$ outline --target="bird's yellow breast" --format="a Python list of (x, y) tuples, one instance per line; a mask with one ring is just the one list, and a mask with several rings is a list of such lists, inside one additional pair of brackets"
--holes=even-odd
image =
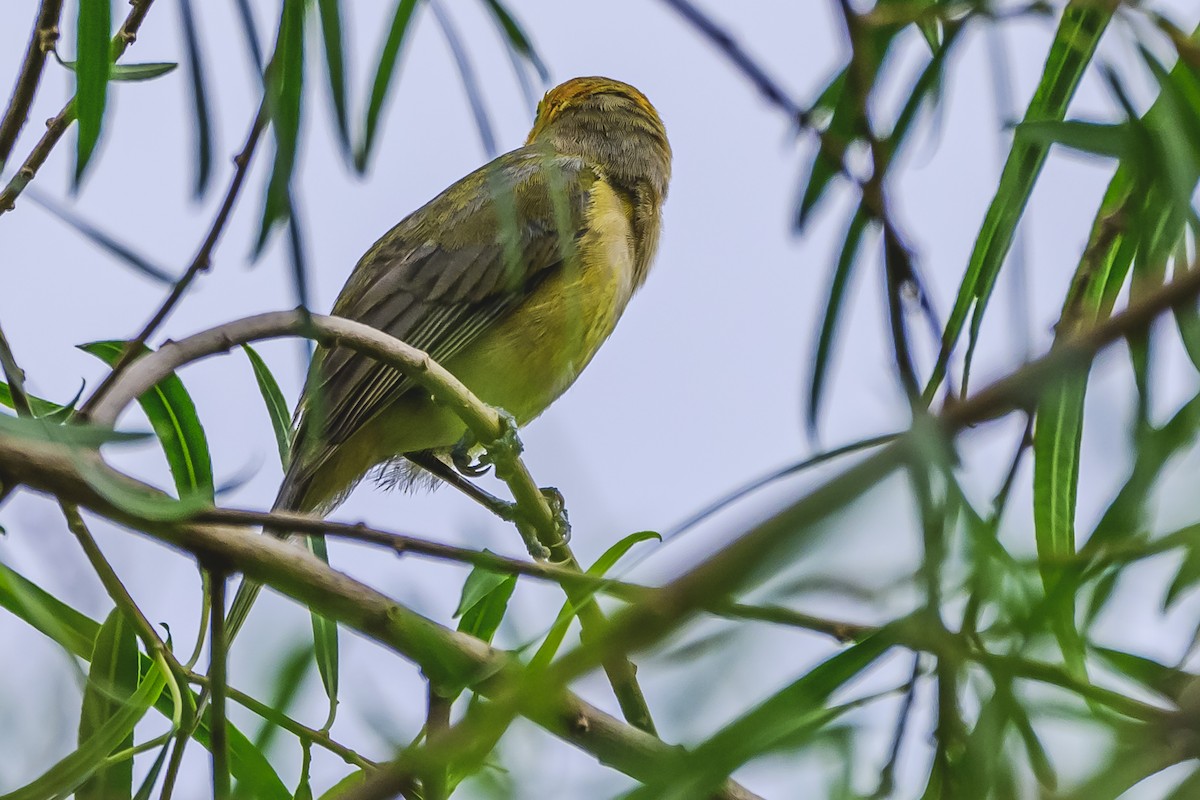
[(532, 294), (469, 348), (445, 365), (484, 401), (505, 409), (522, 425), (537, 416), (575, 380), (613, 330), (634, 289), (634, 241), (628, 204), (602, 180), (593, 184), (582, 233), (575, 241), (576, 256), (543, 280)]

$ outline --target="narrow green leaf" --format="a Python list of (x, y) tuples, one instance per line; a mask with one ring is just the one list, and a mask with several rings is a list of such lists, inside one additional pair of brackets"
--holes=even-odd
[[(453, 617), (460, 617), (481, 602), (498, 587), (505, 583), (508, 578), (513, 577), (510, 573), (497, 572), (483, 567), (476, 566), (472, 569), (464, 583), (460, 596), (460, 600)], [(485, 548), (483, 552), (488, 555), (493, 553)]]
[[(473, 603), (463, 612), (457, 628), (459, 632), (467, 633), (486, 642), (491, 642), (507, 611), (508, 603), (516, 587), (517, 579), (515, 575), (499, 575), (491, 573), (497, 580), (486, 593)], [(467, 580), (470, 584), (471, 578), (485, 571), (476, 566)], [(468, 587), (464, 586), (464, 600)]]
[(6, 414), (0, 414), (0, 435), (7, 435), (19, 438), (56, 444), (85, 449), (95, 449), (104, 444), (136, 442), (149, 438), (147, 433), (123, 432), (100, 426), (79, 424), (61, 425), (42, 418), (27, 419), (13, 417)]
[[(0, 562), (0, 606), (59, 644), (76, 656), (85, 660), (91, 657), (100, 627), (98, 623), (58, 600), (4, 564)], [(231, 772), (240, 784), (245, 784), (255, 800), (289, 800), (291, 795), (266, 758), (234, 725), (228, 725)], [(161, 690), (155, 701), (155, 708), (168, 719), (172, 719), (174, 704), (169, 692)], [(209, 747), (210, 733), (206, 721), (202, 721), (193, 738), (203, 746)], [(157, 669), (146, 655), (140, 655), (140, 670), (145, 675)], [(190, 702), (194, 708), (198, 697), (189, 691)]]
[(320, 800), (336, 800), (341, 797), (350, 790), (362, 784), (367, 778), (367, 773), (363, 770), (359, 770), (349, 774), (340, 780), (326, 792), (321, 795)]
[(186, 53), (194, 122), (196, 165), (194, 196), (199, 199), (206, 193), (212, 174), (212, 128), (207, 95), (204, 65), (198, 31), (195, 21), (191, 0), (179, 0), (182, 28)]
[(288, 409), (287, 403), (277, 382), (260, 355), (250, 345), (242, 345), (250, 361), (258, 387), (265, 403), (276, 439), (282, 466), (286, 472), (290, 461), (292, 429), (291, 424), (291, 414)]
[(143, 780), (132, 800), (151, 800), (158, 777), (174, 742), (174, 739), (168, 739), (159, 749), (158, 755)]
[(1048, 601), (1048, 614), (1051, 627), (1057, 636), (1067, 664), (1076, 674), (1082, 674), (1084, 667), (1083, 644), (1075, 626), (1075, 594), (1059, 587), (1065, 572), (1061, 565), (1075, 554), (1075, 518), (1083, 419), (1082, 404), (1076, 401), (1085, 392), (1087, 376), (1075, 373), (1046, 390), (1038, 407), (1034, 432), (1034, 481), (1033, 486), (1035, 534), (1041, 571)]
[[(211, 459), (204, 430), (189, 394), (178, 376), (172, 374), (138, 398), (139, 404), (149, 420), (163, 448), (180, 499), (202, 499), (211, 504), (214, 498), (214, 484)], [(116, 364), (126, 344), (120, 341), (100, 341), (79, 346), (82, 350), (96, 356), (110, 365)]]
[(178, 521), (192, 517), (198, 512), (212, 507), (213, 502), (210, 496), (197, 491), (177, 499), (167, 494), (142, 489), (131, 484), (109, 470), (104, 465), (92, 460), (78, 459), (76, 466), (82, 478), (102, 497), (114, 506), (139, 519), (158, 521)]
[(39, 800), (68, 794), (75, 790), (98, 769), (105, 757), (130, 736), (136, 724), (162, 693), (166, 683), (166, 677), (157, 665), (152, 665), (134, 694), (115, 711), (78, 749), (61, 760), (32, 782), (0, 798), (0, 800)]
[(809, 398), (807, 414), (807, 425), (810, 433), (815, 432), (828, 372), (829, 361), (848, 283), (869, 219), (861, 205), (851, 218), (833, 275), (812, 361), (813, 365), (809, 386)]
[(347, 107), (347, 87), (344, 47), (344, 39), (341, 18), (340, 0), (319, 0), (318, 4), (326, 62), (327, 74), (341, 148), (346, 159), (352, 160), (353, 154)]
[[(572, 620), (578, 612), (578, 605), (568, 600), (560, 610), (544, 640), (530, 661), (530, 669), (539, 669), (548, 666), (555, 656), (565, 637)], [(596, 562), (587, 570), (587, 574), (597, 577), (603, 577), (632, 546), (640, 542), (652, 539), (663, 540), (660, 535), (652, 531), (642, 531), (624, 537), (606, 550)]]
[[(137, 688), (139, 663), (137, 640), (132, 624), (120, 609), (114, 608), (101, 626), (96, 638), (84, 693), (78, 732), (78, 742), (82, 747), (127, 703)], [(75, 793), (76, 800), (119, 800), (132, 798), (133, 760), (128, 759), (98, 769)], [(111, 752), (131, 748), (134, 744), (132, 727), (125, 738), (116, 744)]]
[[(955, 302), (946, 326), (938, 359), (925, 391), (925, 398), (928, 403), (944, 379), (949, 360), (969, 313), (974, 308), (970, 335), (976, 336), (998, 275), (1011, 246), (1016, 229), (1047, 155), (1049, 145), (1014, 140), (1005, 164), (996, 193), (990, 205), (974, 247)], [(1024, 121), (1061, 120), (1113, 12), (1111, 8), (1096, 7), (1089, 3), (1076, 1), (1069, 4), (1064, 11), (1037, 88), (1024, 116)]]
[(1162, 608), (1164, 612), (1170, 609), (1176, 601), (1200, 582), (1200, 549), (1192, 548), (1184, 548), (1184, 558), (1162, 601)]
[(1018, 125), (1014, 132), (1016, 139), (1044, 146), (1059, 144), (1072, 149), (1099, 156), (1122, 159), (1136, 144), (1129, 123), (1107, 124), (1073, 121), (1044, 120), (1024, 122)]
[[(39, 418), (53, 418), (54, 421), (58, 421), (56, 415), (61, 415), (67, 407), (26, 393), (33, 414)], [(0, 404), (10, 409), (15, 409), (10, 387), (0, 380)]]
[[(312, 647), (306, 643), (296, 647), (282, 660), (272, 683), (274, 694), (268, 703), (269, 707), (283, 714), (287, 714), (298, 697), (314, 661), (314, 652)], [(264, 719), (253, 739), (254, 746), (264, 753), (269, 750), (278, 732), (282, 729), (270, 719)]]
[[(330, 704), (327, 726), (333, 722), (336, 711), (338, 693), (339, 655), (338, 628), (336, 622), (314, 612), (310, 614), (314, 638), (314, 650), (319, 673)], [(322, 536), (309, 535), (302, 538), (311, 553), (325, 563), (329, 563), (326, 539)]]
[(355, 155), (355, 164), (360, 173), (365, 171), (374, 145), (379, 117), (388, 95), (398, 61), (400, 50), (417, 4), (417, 0), (398, 0), (392, 23), (381, 51), (372, 86), (361, 139)]
[(304, 68), (304, 25), (307, 2), (303, 0), (284, 0), (274, 54), (266, 72), (268, 105), (275, 142), (275, 156), (267, 189), (259, 235), (254, 249), (255, 255), (260, 254), (274, 225), (287, 218), (290, 202), (290, 187), (296, 161), (301, 120)]
[[(134, 64), (110, 64), (108, 78), (109, 82), (138, 82), (150, 80), (168, 74), (179, 66), (174, 62), (149, 62)], [(77, 62), (59, 59), (59, 63), (70, 71), (77, 72)]]
[(885, 628), (835, 655), (730, 724), (659, 771), (639, 789), (627, 795), (628, 800), (689, 800), (706, 796), (736, 769), (753, 758), (802, 744), (835, 716), (836, 710), (825, 707), (833, 693), (858, 676), (878, 660), (893, 645), (893, 634)]
[(78, 122), (76, 159), (73, 183), (78, 186), (100, 137), (107, 96), (107, 87), (110, 69), (111, 0), (78, 0), (76, 49), (77, 55), (75, 110)]
[(1172, 701), (1178, 701), (1182, 693), (1188, 690), (1195, 680), (1192, 674), (1174, 667), (1169, 667), (1149, 658), (1114, 649), (1102, 647), (1093, 647), (1092, 651), (1102, 659), (1110, 668), (1131, 679), (1148, 689)]
[(549, 71), (533, 45), (531, 39), (512, 15), (499, 0), (485, 0), (485, 4), (501, 28), (505, 32), (508, 43), (512, 50), (525, 59), (534, 67), (543, 82), (547, 82), (549, 78)]

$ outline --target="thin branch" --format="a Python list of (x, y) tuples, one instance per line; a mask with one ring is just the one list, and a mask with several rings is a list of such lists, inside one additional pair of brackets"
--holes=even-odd
[[(358, 631), (417, 664), (428, 677), (444, 686), (463, 685), (495, 700), (502, 687), (511, 686), (525, 671), (510, 655), (493, 649), (475, 638), (445, 628), (330, 567), (303, 549), (268, 536), (247, 536), (243, 530), (220, 525), (144, 519), (111, 503), (90, 486), (78, 470), (87, 456), (63, 446), (0, 434), (0, 475), (19, 474), (22, 484), (33, 490), (57, 496), (196, 556), (205, 563), (222, 563), (293, 598), (317, 612)], [(605, 764), (636, 779), (649, 779), (677, 757), (677, 749), (595, 708), (568, 691), (544, 693), (527, 708), (531, 720)], [(105, 481), (137, 493), (166, 500), (167, 495), (96, 462), (91, 465), (105, 473)], [(731, 781), (716, 797), (726, 800), (747, 800), (756, 796)]]
[(731, 61), (737, 69), (751, 81), (768, 102), (782, 110), (798, 127), (808, 127), (808, 114), (767, 72), (758, 62), (741, 47), (725, 29), (698, 9), (690, 0), (661, 0), (694, 27)]
[(80, 415), (87, 420), (98, 404), (173, 309), (198, 275), (210, 269), (212, 255), (228, 222), (234, 205), (244, 183), (250, 162), (268, 120), (265, 103), (260, 106), (242, 149), (234, 158), (235, 169), (223, 201), (206, 235), (187, 270), (174, 284), (166, 299), (134, 339), (127, 343), (112, 368), (81, 408)]
[[(17, 172), (0, 193), (0, 216), (14, 209), (16, 200), (27, 185), (34, 179), (52, 151), (76, 117), (74, 96), (63, 107), (57, 115), (47, 122), (47, 129)], [(111, 43), (110, 58), (115, 62), (136, 39), (137, 33), (154, 0), (130, 0), (131, 9)]]
[[(324, 346), (346, 346), (396, 368), (428, 392), (440, 404), (458, 415), (479, 442), (485, 443), (498, 477), (507, 484), (515, 500), (510, 518), (521, 528), (523, 523), (532, 528), (544, 552), (531, 552), (536, 556), (547, 556), (564, 569), (583, 572), (562, 535), (559, 517), (533, 479), (520, 456), (520, 448), (509, 421), (496, 410), (480, 401), (464, 384), (425, 353), (360, 322), (299, 311), (264, 314), (221, 325), (167, 345), (133, 362), (127, 369), (97, 389), (91, 408), (84, 407), (89, 419), (100, 424), (112, 425), (123, 408), (166, 376), (186, 364), (248, 342), (291, 335), (315, 339)], [(603, 665), (626, 719), (644, 730), (654, 732), (651, 714), (636, 678), (636, 668), (627, 659), (614, 657)], [(585, 636), (607, 623), (591, 595), (564, 587), (570, 600), (576, 605)]]
[(226, 707), (227, 685), (227, 643), (225, 625), (227, 575), (223, 569), (209, 568), (212, 601), (210, 650), (209, 685), (211, 696), (209, 724), (210, 730), (210, 748), (212, 755), (212, 779), (214, 800), (228, 800), (231, 793)]
[(0, 169), (7, 162), (21, 130), (26, 122), (41, 79), (48, 52), (53, 48), (59, 34), (58, 26), (63, 4), (62, 0), (42, 0), (19, 73), (8, 105), (0, 124)]

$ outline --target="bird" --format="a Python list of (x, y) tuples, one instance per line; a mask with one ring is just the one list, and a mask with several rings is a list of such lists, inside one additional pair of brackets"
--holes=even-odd
[[(386, 232), (358, 261), (334, 304), (331, 314), (365, 323), (422, 350), (456, 376), (484, 402), (503, 410), (520, 427), (537, 417), (573, 383), (611, 333), (633, 295), (645, 282), (658, 246), (673, 157), (660, 114), (640, 90), (618, 80), (595, 76), (571, 78), (544, 94), (526, 143), (462, 178)], [(429, 467), (445, 477), (456, 446), (464, 441), (466, 425), (397, 370), (342, 346), (317, 347), (295, 415), (291, 456), (273, 509), (326, 516), (373, 470), (406, 486)], [(240, 626), (255, 591), (239, 591), (229, 618), (230, 631)]]

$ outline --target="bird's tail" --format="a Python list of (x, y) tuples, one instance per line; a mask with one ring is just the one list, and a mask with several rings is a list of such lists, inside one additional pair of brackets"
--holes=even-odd
[[(311, 471), (298, 468), (294, 462), (287, 472), (272, 507), (272, 512), (281, 511), (307, 512), (312, 510), (307, 501), (312, 482)], [(226, 644), (231, 643), (245, 622), (254, 603), (262, 588), (261, 584), (245, 577), (239, 586), (226, 616)], [(286, 539), (292, 536), (291, 531), (269, 528), (264, 528), (264, 534)], [(306, 541), (312, 542), (313, 537), (306, 537)]]

